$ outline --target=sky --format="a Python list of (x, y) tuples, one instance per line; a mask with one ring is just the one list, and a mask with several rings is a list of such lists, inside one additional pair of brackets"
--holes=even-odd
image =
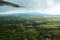
[[(25, 12), (28, 12), (29, 13), (30, 12), (46, 13), (46, 14), (52, 14), (52, 15), (60, 15), (60, 0), (4, 0), (5, 1), (11, 2), (23, 6), (23, 7), (20, 7), (20, 8), (15, 8), (10, 6), (6, 6), (5, 4), (4, 6), (0, 6), (0, 15), (1, 13), (3, 14), (3, 13), (6, 13), (6, 14), (11, 14), (11, 13), (25, 13)], [(24, 8), (23, 8), (24, 7)]]

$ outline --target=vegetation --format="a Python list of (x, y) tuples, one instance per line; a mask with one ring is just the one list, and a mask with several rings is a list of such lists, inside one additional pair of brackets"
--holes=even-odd
[[(47, 17), (43, 16), (43, 17), (38, 16), (40, 17), (32, 16), (27, 16), (29, 17), (21, 16), (17, 16), (7, 15), (3, 16), (5, 15), (1, 16), (0, 17), (0, 40), (40, 40), (41, 39), (42, 40), (44, 36), (45, 37), (47, 35), (53, 35), (51, 34), (55, 35), (53, 36), (60, 35), (59, 32), (60, 34), (60, 30), (58, 30), (58, 27), (60, 29), (60, 19), (59, 18), (60, 16), (56, 17), (52, 16), (54, 17), (50, 17), (46, 16)], [(52, 30), (47, 30), (49, 29), (54, 29)], [(56, 28), (57, 30), (53, 30)], [(45, 31), (45, 29), (46, 29), (46, 30)]]

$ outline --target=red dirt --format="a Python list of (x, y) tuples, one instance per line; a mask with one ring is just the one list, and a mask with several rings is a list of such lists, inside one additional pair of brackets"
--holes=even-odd
[(55, 36), (54, 39), (56, 40), (60, 40), (60, 36)]

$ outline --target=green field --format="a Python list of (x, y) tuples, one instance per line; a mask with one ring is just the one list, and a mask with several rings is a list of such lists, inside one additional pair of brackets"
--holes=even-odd
[[(59, 35), (60, 37), (60, 29), (59, 31), (60, 27), (60, 16), (42, 16), (44, 17), (38, 16), (26, 16), (28, 17), (22, 16), (17, 16), (5, 15), (6, 16), (2, 15), (4, 16), (0, 16), (0, 40), (41, 40), (38, 38), (43, 36), (47, 35), (45, 36), (51, 35), (51, 32), (54, 36), (58, 36)], [(53, 29), (54, 30), (49, 30), (49, 29)], [(41, 36), (40, 34), (41, 32)], [(45, 29), (46, 29), (46, 30), (45, 31)], [(56, 29), (56, 30), (55, 31), (55, 29)]]

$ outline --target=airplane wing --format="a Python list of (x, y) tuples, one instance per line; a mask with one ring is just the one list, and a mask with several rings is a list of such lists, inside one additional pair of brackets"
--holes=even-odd
[(12, 3), (4, 1), (3, 2), (2, 0), (1, 5), (6, 5), (16, 7), (22, 7), (22, 6)]

